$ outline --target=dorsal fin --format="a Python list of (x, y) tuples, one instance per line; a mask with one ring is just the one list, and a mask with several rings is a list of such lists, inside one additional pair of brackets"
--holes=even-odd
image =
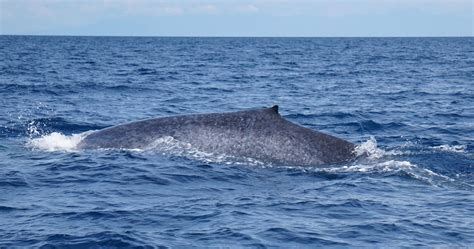
[(275, 105), (271, 107), (266, 109), (266, 111), (267, 111), (274, 114), (279, 114), (279, 106), (277, 105)]

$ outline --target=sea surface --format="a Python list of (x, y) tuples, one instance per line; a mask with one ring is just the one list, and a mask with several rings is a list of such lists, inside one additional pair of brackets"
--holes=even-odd
[[(389, 247), (474, 247), (474, 38), (229, 38), (0, 36), (0, 247), (83, 248), (242, 248)], [(77, 150), (76, 145), (89, 132), (118, 124), (147, 118), (184, 114), (234, 111), (276, 105), (280, 105), (280, 113), (292, 122), (351, 141), (367, 154), (366, 158), (337, 166), (301, 167), (297, 165), (277, 166), (268, 164), (222, 160), (221, 156), (178, 148), (170, 141), (170, 150)]]

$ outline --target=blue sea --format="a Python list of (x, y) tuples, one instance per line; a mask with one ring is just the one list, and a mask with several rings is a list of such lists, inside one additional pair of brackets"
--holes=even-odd
[[(229, 248), (404, 247), (474, 247), (474, 38), (236, 38), (0, 36), (0, 248)], [(169, 144), (170, 150), (79, 150), (75, 147), (87, 133), (107, 127), (148, 118), (186, 114), (235, 111), (272, 106), (279, 105), (281, 115), (297, 124), (351, 141), (367, 154), (366, 158), (336, 166), (302, 167), (297, 165), (277, 166), (269, 164), (235, 162), (210, 153), (198, 153)]]

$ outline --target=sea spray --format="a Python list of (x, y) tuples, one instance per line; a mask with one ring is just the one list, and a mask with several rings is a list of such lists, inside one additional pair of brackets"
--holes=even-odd
[(57, 132), (53, 132), (42, 136), (41, 137), (29, 139), (27, 145), (31, 147), (31, 148), (48, 151), (77, 151), (77, 146), (83, 138), (91, 132), (86, 132), (78, 134), (67, 135)]
[(376, 139), (372, 136), (365, 142), (361, 143), (361, 144), (356, 146), (355, 151), (356, 156), (360, 156), (365, 155), (370, 159), (378, 159), (384, 156), (385, 155), (385, 151), (377, 147), (377, 143)]

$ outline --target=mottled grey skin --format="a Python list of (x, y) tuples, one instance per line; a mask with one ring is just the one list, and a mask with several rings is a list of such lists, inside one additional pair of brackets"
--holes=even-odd
[(278, 105), (270, 108), (224, 113), (199, 114), (157, 118), (109, 127), (92, 133), (85, 137), (78, 146), (81, 149), (113, 148), (134, 149), (140, 149), (146, 147), (159, 138), (170, 136), (181, 142), (190, 143), (192, 147), (204, 152), (256, 159), (260, 161), (281, 165), (313, 166), (345, 162), (354, 158), (354, 145), (347, 141), (303, 127), (285, 120), (278, 112)]

